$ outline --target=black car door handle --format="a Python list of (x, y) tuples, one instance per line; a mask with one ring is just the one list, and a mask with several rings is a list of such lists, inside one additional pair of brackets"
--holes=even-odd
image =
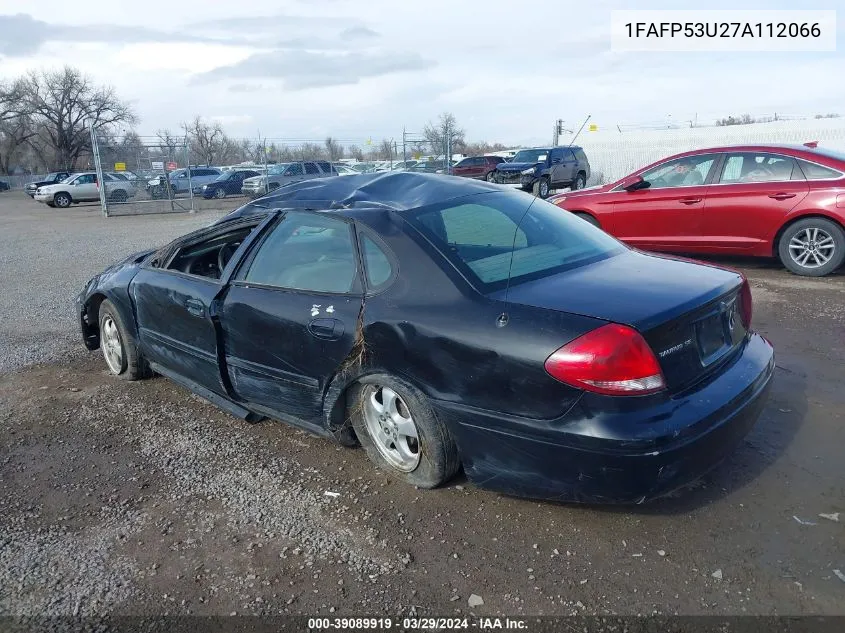
[(345, 328), (342, 322), (336, 319), (324, 318), (319, 318), (311, 321), (308, 326), (309, 333), (318, 338), (330, 340), (336, 340), (342, 336)]
[(195, 299), (187, 299), (185, 302), (185, 306), (188, 312), (193, 315), (200, 317), (204, 315), (205, 311), (205, 307), (202, 301)]
[(689, 205), (698, 203), (702, 201), (702, 199), (700, 198), (684, 198), (679, 200), (680, 203), (683, 204)]

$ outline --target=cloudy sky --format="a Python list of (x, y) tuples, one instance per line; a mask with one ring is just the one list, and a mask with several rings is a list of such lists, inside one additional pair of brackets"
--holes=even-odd
[[(634, 2), (539, 0), (424, 0), (416, 3), (387, 0), (196, 0), (117, 2), (113, 0), (0, 0), (0, 77), (11, 77), (34, 68), (75, 65), (99, 81), (113, 85), (141, 116), (140, 133), (151, 134), (162, 128), (174, 129), (194, 115), (219, 120), (232, 135), (319, 140), (329, 134), (347, 140), (401, 138), (403, 126), (415, 132), (442, 111), (453, 112), (470, 139), (518, 143), (548, 142), (555, 118), (575, 128), (588, 113), (600, 127), (667, 121), (708, 120), (739, 113), (804, 115), (845, 109), (845, 10), (840, 11), (836, 53), (627, 53), (610, 51), (610, 10), (633, 7)], [(794, 1), (710, 1), (708, 8), (796, 8)], [(687, 8), (677, 2), (644, 3), (643, 8)], [(832, 9), (840, 2), (828, 1), (809, 8)]]

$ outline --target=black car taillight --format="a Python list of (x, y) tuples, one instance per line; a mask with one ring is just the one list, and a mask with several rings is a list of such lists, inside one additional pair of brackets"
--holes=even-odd
[(643, 395), (657, 392), (666, 388), (666, 383), (657, 358), (643, 337), (634, 329), (624, 325), (611, 323), (586, 333), (555, 351), (545, 362), (545, 370), (557, 380), (584, 390), (607, 395)]
[(740, 318), (746, 330), (750, 329), (752, 318), (753, 304), (749, 281), (743, 276), (743, 280), (739, 295), (739, 310)]

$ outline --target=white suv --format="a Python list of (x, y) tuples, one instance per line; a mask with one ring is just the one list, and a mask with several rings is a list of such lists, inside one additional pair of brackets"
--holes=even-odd
[[(42, 186), (37, 189), (34, 196), (35, 200), (46, 204), (52, 207), (66, 208), (75, 203), (100, 200), (100, 194), (96, 172), (83, 172), (74, 174), (57, 184)], [(131, 182), (119, 178), (108, 173), (103, 173), (108, 200), (112, 202), (125, 202), (136, 195), (137, 191)]]

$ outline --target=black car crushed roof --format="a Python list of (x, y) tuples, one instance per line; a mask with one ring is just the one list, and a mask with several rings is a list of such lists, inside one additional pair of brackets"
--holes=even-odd
[(405, 172), (382, 172), (368, 174), (307, 180), (282, 187), (265, 196), (248, 203), (218, 221), (225, 222), (232, 219), (277, 208), (311, 208), (316, 210), (343, 209), (366, 207), (383, 207), (398, 211), (407, 211), (476, 194), (503, 191), (502, 187), (481, 181), (446, 177), (432, 174)]

